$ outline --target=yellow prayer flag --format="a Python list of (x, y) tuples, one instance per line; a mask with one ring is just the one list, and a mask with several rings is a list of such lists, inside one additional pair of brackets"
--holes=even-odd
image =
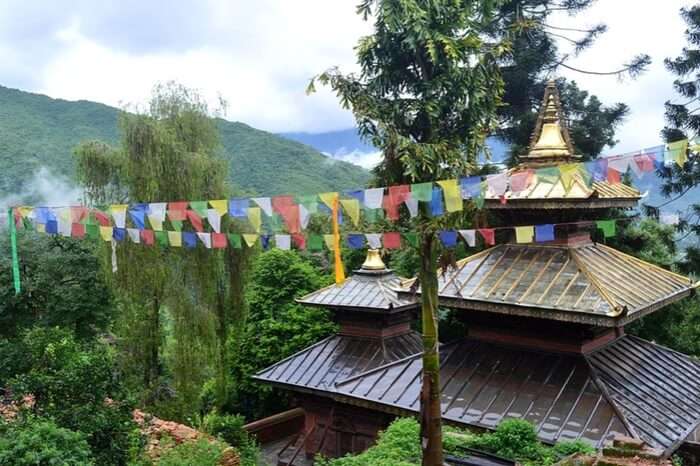
[(254, 247), (258, 239), (259, 235), (257, 234), (242, 234), (243, 237), (245, 242), (248, 247)]
[(447, 180), (437, 181), (444, 193), (445, 205), (447, 212), (455, 212), (463, 210), (463, 206), (460, 188), (457, 179)]
[(515, 227), (516, 237), (516, 243), (532, 243), (534, 236), (534, 226), (522, 226), (520, 227)]
[(319, 197), (322, 201), (325, 204), (331, 209), (333, 209), (333, 205), (336, 199), (337, 201), (338, 197), (338, 192), (329, 192), (327, 193), (321, 193), (320, 192)]
[(359, 227), (360, 211), (360, 207), (358, 199), (344, 199), (339, 201), (356, 227)]
[(576, 175), (581, 171), (582, 164), (578, 163), (571, 163), (569, 164), (564, 164), (559, 167), (561, 176), (561, 180), (565, 191), (567, 193), (571, 190), (576, 179)]
[(688, 159), (687, 156), (688, 142), (687, 138), (683, 140), (667, 144), (667, 150), (678, 165), (682, 167)]
[(113, 212), (122, 213), (127, 211), (128, 205), (126, 204), (122, 204), (118, 205), (110, 205), (109, 209), (110, 213), (115, 213)]
[(324, 234), (323, 236), (325, 243), (327, 247), (330, 251), (334, 251), (335, 235), (331, 234)]
[(255, 231), (259, 233), (261, 230), (262, 221), (261, 216), (261, 209), (258, 207), (251, 207), (247, 209), (247, 216), (249, 221), (253, 227)]
[(36, 231), (40, 233), (45, 233), (46, 231), (46, 225), (44, 224), (37, 223), (36, 226)]
[(100, 235), (103, 240), (108, 242), (112, 240), (113, 232), (113, 227), (101, 226), (100, 227)]
[(175, 247), (181, 247), (182, 245), (182, 237), (181, 232), (175, 231), (168, 231), (167, 233), (168, 239), (170, 246)]
[(32, 213), (33, 209), (34, 208), (30, 207), (22, 206), (23, 207), (18, 207), (18, 210), (22, 218), (26, 218)]
[(228, 209), (228, 201), (226, 200), (210, 200), (209, 203), (212, 208), (220, 215), (222, 216), (227, 213)]

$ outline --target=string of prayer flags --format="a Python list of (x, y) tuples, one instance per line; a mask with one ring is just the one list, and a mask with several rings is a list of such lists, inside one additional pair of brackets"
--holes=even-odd
[(212, 229), (217, 233), (221, 233), (221, 216), (216, 209), (207, 209), (207, 214), (206, 214), (208, 222)]
[(605, 238), (607, 238), (615, 236), (616, 228), (615, 221), (611, 220), (600, 220), (596, 222), (596, 227), (602, 231)]
[(445, 201), (445, 205), (447, 212), (457, 212), (463, 210), (463, 205), (460, 187), (456, 179), (437, 181), (443, 191)]
[(546, 242), (554, 240), (554, 224), (545, 224), (543, 225), (535, 225), (535, 242)]
[(449, 247), (449, 248), (457, 246), (457, 232), (452, 230), (443, 230), (439, 232), (439, 238), (442, 243), (445, 247)]
[(71, 229), (71, 237), (83, 239), (85, 235), (85, 225), (83, 224), (77, 223), (73, 223)]
[[(86, 224), (85, 227), (86, 237), (91, 240), (97, 240), (100, 238), (99, 227), (98, 225), (92, 224)], [(136, 229), (138, 235), (139, 230)]]
[(526, 243), (524, 244), (533, 242), (534, 232), (533, 226), (519, 226), (515, 228), (516, 238), (516, 242), (521, 244)]
[(463, 199), (473, 199), (480, 196), (483, 189), (481, 177), (477, 176), (473, 176), (471, 177), (466, 177), (460, 178), (460, 186), (461, 194)]
[(193, 210), (187, 210), (187, 218), (192, 226), (196, 231), (200, 233), (204, 232), (203, 220), (197, 211)]
[(469, 230), (459, 230), (459, 232), (462, 237), (469, 247), (475, 247), (476, 245), (476, 231), (472, 229), (467, 229)]
[(325, 193), (320, 193), (318, 196), (321, 201), (330, 209), (332, 210), (336, 198), (338, 198), (338, 193), (336, 192), (329, 192)]
[(579, 172), (582, 165), (578, 163), (570, 163), (568, 164), (564, 164), (559, 167), (561, 178), (562, 184), (566, 193), (570, 192), (576, 180), (576, 177)]
[(591, 176), (593, 182), (600, 182), (607, 181), (608, 175), (608, 162), (607, 158), (598, 158), (598, 159), (588, 162), (587, 161), (584, 165)]
[(229, 234), (227, 235), (228, 239), (228, 242), (231, 248), (237, 249), (241, 249), (242, 247), (242, 238), (240, 234)]
[(641, 154), (634, 156), (634, 161), (640, 173), (644, 173), (653, 172), (655, 164), (654, 163), (654, 159), (653, 155), (647, 154)]
[(482, 237), (486, 245), (495, 245), (495, 230), (493, 229), (486, 228), (482, 228), (477, 230)]
[(293, 234), (295, 235), (290, 235), (292, 236), (292, 240), (297, 247), (297, 248), (301, 250), (305, 250), (306, 248), (306, 238), (304, 235), (300, 234)]
[(220, 216), (222, 216), (226, 214), (228, 210), (228, 201), (226, 200), (210, 200), (209, 205), (218, 212)]
[(302, 230), (307, 228), (309, 222), (311, 217), (311, 214), (305, 205), (301, 204), (300, 203), (298, 207), (299, 209), (299, 215), (300, 227)]
[(334, 235), (332, 234), (324, 234), (323, 237), (326, 246), (328, 250), (333, 251), (335, 250), (334, 243)]
[(559, 180), (560, 176), (560, 172), (558, 167), (546, 167), (537, 169), (536, 168), (536, 173), (538, 181), (539, 182), (547, 184), (556, 184)]

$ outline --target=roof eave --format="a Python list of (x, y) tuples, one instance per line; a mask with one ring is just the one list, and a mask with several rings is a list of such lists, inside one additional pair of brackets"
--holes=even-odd
[(323, 308), (331, 310), (346, 310), (363, 312), (381, 314), (393, 314), (416, 308), (420, 304), (417, 302), (406, 304), (400, 306), (392, 305), (380, 308), (376, 307), (351, 306), (341, 305), (331, 305), (312, 302), (307, 302), (300, 299), (296, 299), (295, 302), (305, 306)]
[(507, 199), (506, 204), (497, 199), (486, 199), (485, 204), (487, 208), (504, 210), (513, 209), (541, 209), (545, 210), (562, 209), (590, 209), (613, 208), (632, 208), (636, 207), (641, 197), (636, 197), (632, 198), (568, 198), (546, 199)]

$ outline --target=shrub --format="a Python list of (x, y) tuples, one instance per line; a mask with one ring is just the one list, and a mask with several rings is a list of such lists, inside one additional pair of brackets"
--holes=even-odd
[(238, 451), (241, 458), (241, 462), (242, 466), (255, 465), (259, 462), (259, 450), (255, 442), (243, 428), (245, 421), (243, 417), (239, 415), (223, 415), (213, 412), (204, 417), (203, 427), (206, 432), (210, 434), (218, 437), (233, 447)]
[(174, 466), (193, 465), (200, 466), (218, 466), (223, 454), (225, 448), (222, 444), (205, 439), (191, 442), (185, 442), (166, 450), (157, 462), (157, 466)]
[(0, 436), (0, 466), (47, 466), (51, 465), (74, 466), (85, 466), (94, 464), (90, 456), (90, 449), (83, 434), (59, 427), (53, 421), (37, 418), (30, 418), (5, 426)]
[(576, 453), (591, 454), (595, 453), (596, 450), (588, 443), (584, 441), (580, 440), (574, 441), (563, 441), (556, 444), (553, 448), (553, 451), (559, 458), (569, 456)]

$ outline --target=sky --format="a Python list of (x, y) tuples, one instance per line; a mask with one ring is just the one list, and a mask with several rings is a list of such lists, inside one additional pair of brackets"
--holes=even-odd
[[(272, 132), (298, 131), (319, 132), (353, 127), (352, 114), (341, 108), (335, 96), (325, 89), (309, 97), (304, 93), (310, 77), (334, 65), (347, 72), (356, 69), (353, 47), (361, 36), (371, 32), (371, 25), (355, 14), (356, 0), (304, 0), (298, 3), (287, 0), (100, 0), (0, 0), (0, 84), (69, 100), (87, 99), (117, 106), (144, 104), (155, 82), (173, 80), (197, 89), (213, 103), (221, 96), (228, 102), (226, 117)], [(637, 53), (649, 53), (654, 61), (646, 74), (635, 80), (620, 81), (614, 77), (597, 77), (567, 72), (561, 73), (600, 97), (604, 103), (627, 102), (632, 112), (618, 133), (619, 144), (612, 151), (628, 151), (659, 144), (659, 132), (663, 124), (663, 102), (673, 97), (671, 76), (663, 67), (663, 58), (677, 55), (685, 42), (678, 8), (692, 2), (681, 0), (598, 0), (594, 7), (573, 18), (558, 16), (549, 22), (561, 26), (584, 27), (605, 21), (610, 30), (589, 50), (569, 63), (574, 66), (597, 71), (615, 70)]]

